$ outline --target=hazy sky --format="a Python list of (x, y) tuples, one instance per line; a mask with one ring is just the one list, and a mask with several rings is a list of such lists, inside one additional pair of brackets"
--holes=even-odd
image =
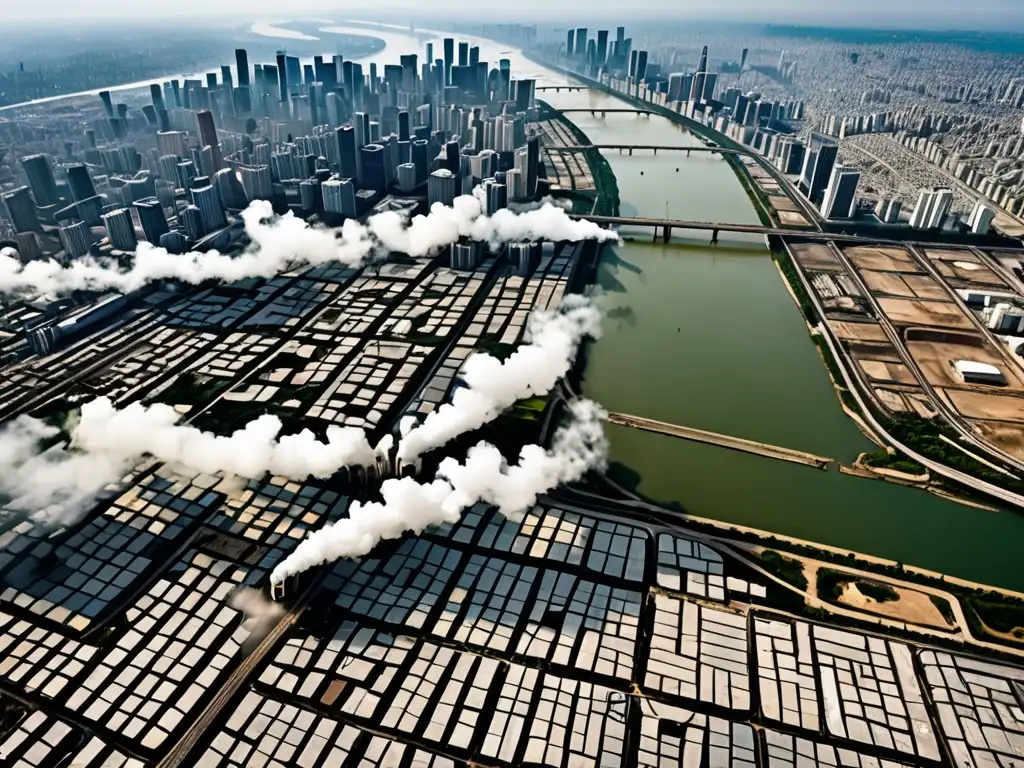
[[(568, 18), (591, 25), (612, 20), (628, 24), (629, 18), (668, 16), (706, 20), (856, 25), (873, 27), (898, 26), (961, 28), (1024, 29), (1024, 0), (851, 0), (727, 0), (721, 3), (710, 0), (648, 0), (638, 3), (624, 3), (620, 0), (522, 0), (484, 3), (464, 0), (382, 0), (368, 4), (378, 14), (424, 15), (426, 9), (438, 17), (487, 20), (553, 22)], [(278, 0), (175, 0), (168, 2), (129, 0), (102, 0), (93, 3), (80, 0), (0, 0), (0, 20), (117, 17), (125, 18), (236, 15), (244, 19), (256, 16), (270, 16), (280, 21), (299, 14), (314, 14), (338, 20), (362, 15), (350, 4), (331, 7), (313, 0), (294, 0), (285, 5)]]

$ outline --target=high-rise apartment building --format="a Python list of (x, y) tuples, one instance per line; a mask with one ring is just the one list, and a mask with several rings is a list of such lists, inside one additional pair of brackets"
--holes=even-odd
[(134, 251), (138, 243), (130, 211), (124, 207), (105, 214), (102, 217), (109, 242), (114, 249), (122, 251)]

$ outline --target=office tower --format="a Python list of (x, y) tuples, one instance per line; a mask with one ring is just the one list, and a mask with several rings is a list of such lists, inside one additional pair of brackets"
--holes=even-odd
[(923, 228), (927, 225), (932, 207), (934, 202), (935, 194), (935, 190), (921, 189), (915, 208), (910, 218), (910, 226), (914, 228)]
[(495, 182), (487, 185), (486, 189), (487, 215), (493, 215), (497, 211), (507, 207), (507, 189), (505, 184)]
[(160, 155), (171, 155), (183, 158), (187, 155), (186, 133), (182, 131), (161, 131), (157, 133), (157, 148)]
[(155, 197), (135, 201), (135, 206), (146, 240), (155, 245), (159, 244), (160, 236), (169, 231), (163, 208)]
[(286, 63), (286, 54), (282, 51), (278, 51), (276, 55), (276, 65), (279, 82), (279, 89), (278, 93), (279, 101), (286, 102), (288, 98), (288, 88), (289, 80)]
[(507, 200), (520, 200), (525, 196), (523, 188), (525, 184), (520, 171), (516, 169), (511, 169), (505, 172), (505, 183), (507, 190)]
[(515, 98), (517, 111), (524, 112), (529, 110), (533, 106), (534, 98), (535, 80), (532, 79), (516, 80), (516, 93)]
[(638, 52), (635, 77), (636, 81), (643, 81), (645, 78), (647, 67), (648, 53), (645, 49)]
[(403, 110), (398, 113), (398, 141), (409, 141), (410, 137), (410, 120), (408, 111)]
[(17, 233), (34, 231), (41, 232), (41, 226), (36, 211), (36, 207), (28, 188), (23, 186), (0, 195), (7, 209), (8, 217)]
[(23, 232), (16, 234), (15, 239), (20, 260), (24, 262), (42, 259), (44, 255), (40, 246), (38, 238), (35, 232)]
[(432, 207), (436, 202), (447, 206), (451, 206), (457, 194), (457, 178), (448, 168), (441, 168), (431, 173), (428, 179), (428, 204)]
[(187, 247), (187, 240), (184, 234), (176, 232), (167, 232), (162, 235), (159, 240), (159, 246), (172, 254), (183, 254)]
[(587, 32), (586, 28), (578, 28), (576, 31), (576, 36), (574, 48), (576, 56), (578, 57), (585, 56), (587, 44)]
[(176, 210), (175, 199), (175, 184), (164, 179), (159, 179), (156, 184), (156, 196), (158, 200), (163, 208)]
[(451, 69), (454, 63), (454, 38), (443, 38), (443, 48), (445, 81), (445, 85), (449, 84), (450, 80), (450, 75)]
[(227, 223), (221, 199), (216, 188), (208, 184), (204, 186), (193, 188), (191, 192), (194, 205), (199, 208), (205, 230), (212, 233), (225, 227)]
[(698, 71), (703, 72), (707, 72), (708, 52), (708, 46), (704, 45), (702, 49), (702, 52), (699, 66)]
[(185, 160), (177, 163), (178, 187), (187, 191), (191, 189), (193, 181), (198, 175), (195, 165), (191, 160)]
[(360, 148), (361, 168), (363, 177), (360, 185), (360, 189), (368, 189), (380, 193), (384, 193), (387, 187), (384, 163), (384, 147), (378, 144), (369, 144)]
[(464, 242), (455, 242), (450, 246), (449, 257), (449, 267), (454, 270), (471, 271), (477, 267), (480, 261), (480, 244), (474, 241), (469, 240)]
[(575, 32), (572, 28), (567, 31), (566, 52), (566, 56), (569, 58), (573, 57), (574, 51), (574, 46)]
[(130, 212), (125, 208), (120, 208), (103, 215), (102, 218), (110, 244), (114, 249), (122, 251), (133, 251), (137, 246), (137, 239)]
[(300, 207), (303, 212), (308, 213), (313, 212), (317, 207), (317, 200), (319, 196), (319, 182), (315, 179), (307, 179), (299, 183), (300, 203)]
[(269, 165), (263, 164), (252, 167), (241, 167), (242, 184), (246, 197), (250, 200), (271, 200), (273, 196), (273, 184), (271, 171)]
[(337, 128), (335, 134), (338, 147), (339, 168), (342, 178), (357, 178), (357, 149), (355, 128), (351, 125), (345, 125)]
[(72, 197), (76, 202), (96, 196), (96, 190), (88, 170), (87, 166), (81, 163), (76, 163), (64, 166), (65, 173), (67, 177), (68, 185), (71, 191)]
[(860, 178), (860, 172), (848, 169), (837, 163), (833, 168), (824, 196), (820, 211), (823, 217), (827, 219), (843, 219), (851, 217), (854, 209), (857, 188)]
[(461, 40), (458, 44), (458, 66), (463, 67), (468, 66), (468, 61), (469, 43)]
[(637, 68), (638, 51), (635, 50), (631, 52), (629, 59), (628, 73), (628, 77), (635, 79), (636, 72)]
[(706, 103), (715, 99), (715, 93), (717, 86), (718, 73), (705, 73), (705, 80), (703, 92), (703, 102)]
[(598, 32), (596, 49), (597, 55), (597, 65), (602, 68), (607, 60), (608, 48), (608, 30), (599, 30)]
[(109, 91), (102, 91), (98, 93), (108, 118), (114, 118), (114, 112), (111, 99), (111, 95)]
[(983, 236), (989, 234), (991, 228), (991, 224), (996, 214), (995, 209), (978, 199), (973, 209), (968, 221), (968, 225), (972, 233)]
[(151, 98), (154, 109), (159, 110), (165, 109), (165, 106), (162, 89), (160, 85), (155, 83), (150, 85)]
[(510, 242), (507, 247), (508, 258), (517, 276), (525, 278), (531, 276), (539, 264), (541, 255), (541, 243), (521, 242)]
[(412, 141), (411, 148), (411, 160), (416, 169), (416, 179), (418, 185), (426, 180), (429, 165), (428, 160), (429, 141), (422, 139), (417, 139)]
[(37, 154), (21, 158), (21, 163), (27, 175), (28, 179), (36, 205), (43, 207), (57, 204), (59, 199), (50, 159), (45, 155)]
[(214, 174), (211, 180), (211, 184), (216, 187), (223, 205), (227, 208), (233, 210), (243, 210), (248, 203), (247, 195), (234, 170), (230, 168), (223, 168)]
[(194, 205), (190, 205), (183, 209), (179, 217), (184, 231), (189, 240), (196, 241), (203, 237), (206, 233), (202, 213), (198, 207)]
[(532, 197), (536, 194), (539, 171), (539, 160), (540, 137), (536, 135), (530, 137), (527, 142), (526, 189), (526, 197)]
[(409, 193), (415, 190), (417, 184), (416, 167), (412, 162), (399, 164), (397, 167), (397, 186), (400, 191), (404, 193)]
[(944, 188), (937, 188), (935, 192), (934, 200), (926, 226), (929, 229), (936, 229), (941, 228), (952, 204), (953, 198), (952, 190)]
[(349, 218), (355, 218), (358, 214), (356, 192), (355, 185), (351, 179), (343, 179), (334, 177), (322, 183), (321, 188), (325, 212), (342, 215)]
[(92, 245), (92, 236), (88, 225), (83, 221), (79, 221), (60, 228), (60, 238), (63, 248), (70, 257), (75, 258), (83, 257), (89, 253)]
[(816, 203), (826, 187), (835, 165), (838, 152), (838, 144), (827, 139), (819, 145), (814, 163), (813, 170), (809, 183), (808, 194), (808, 199)]
[(250, 85), (250, 74), (246, 49), (235, 49), (237, 78), (238, 88), (248, 89)]
[(742, 51), (740, 65), (740, 72), (741, 74), (745, 66), (748, 57), (749, 49), (745, 47)]
[(199, 131), (200, 147), (210, 147), (212, 158), (212, 167), (203, 169), (211, 176), (224, 165), (212, 113), (208, 110), (200, 110), (196, 115)]
[(693, 78), (689, 97), (689, 101), (699, 104), (703, 104), (703, 96), (706, 86), (706, 72), (697, 72)]

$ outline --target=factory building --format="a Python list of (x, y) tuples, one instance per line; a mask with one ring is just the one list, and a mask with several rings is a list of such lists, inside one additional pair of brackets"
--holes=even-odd
[(997, 367), (986, 363), (966, 360), (957, 360), (952, 362), (953, 367), (964, 383), (1003, 386), (1007, 383), (1005, 377)]

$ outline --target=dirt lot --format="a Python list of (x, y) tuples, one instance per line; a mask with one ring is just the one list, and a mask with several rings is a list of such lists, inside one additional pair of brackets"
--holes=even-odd
[(922, 273), (921, 275), (904, 275), (903, 280), (914, 292), (919, 298), (930, 299), (948, 300), (949, 294), (944, 290), (942, 286), (931, 277)]
[(841, 339), (849, 341), (871, 341), (888, 342), (888, 337), (880, 324), (873, 322), (856, 322), (830, 321), (829, 325), (836, 336)]
[(872, 294), (883, 294), (893, 296), (915, 298), (916, 296), (898, 273), (882, 271), (861, 270), (861, 274)]
[(1024, 424), (1024, 397), (1015, 397), (1011, 395), (990, 393), (981, 391), (953, 390), (946, 390), (947, 396), (959, 412), (966, 418), (1013, 422)]
[(775, 194), (770, 195), (769, 200), (775, 209), (779, 211), (799, 212), (800, 208), (794, 201), (787, 196), (781, 193), (776, 185)]
[(918, 383), (912, 372), (904, 365), (897, 363), (892, 363), (875, 360), (857, 359), (858, 364), (869, 378), (876, 381), (913, 385)]
[(923, 272), (923, 270), (908, 252), (898, 247), (864, 246), (856, 246), (843, 249), (846, 256), (860, 269), (914, 273)]
[(1007, 423), (976, 420), (970, 424), (977, 429), (985, 440), (1018, 459), (1024, 459), (1024, 429), (1019, 426)]
[(965, 330), (974, 328), (969, 318), (952, 302), (927, 301), (892, 298), (879, 298), (877, 302), (895, 326), (918, 326), (959, 329)]
[(846, 272), (837, 258), (827, 246), (820, 244), (812, 244), (800, 243), (798, 244), (790, 244), (790, 248), (794, 256), (806, 272)]
[(1004, 374), (1008, 387), (995, 389), (1000, 394), (1006, 394), (1005, 389), (1021, 389), (1022, 383), (1016, 372), (1007, 366), (991, 346), (975, 347), (962, 344), (927, 341), (908, 341), (906, 346), (910, 354), (922, 370), (931, 385), (938, 388), (961, 388), (965, 384), (952, 367), (952, 361), (964, 359), (994, 365)]
[(893, 413), (909, 413), (911, 410), (900, 393), (885, 389), (875, 388), (873, 392), (876, 398), (884, 408)]
[(839, 602), (845, 605), (874, 614), (894, 618), (909, 623), (946, 629), (951, 628), (940, 612), (926, 594), (912, 590), (893, 586), (893, 591), (900, 596), (898, 600), (879, 602), (862, 594), (858, 589), (855, 582), (845, 583)]

